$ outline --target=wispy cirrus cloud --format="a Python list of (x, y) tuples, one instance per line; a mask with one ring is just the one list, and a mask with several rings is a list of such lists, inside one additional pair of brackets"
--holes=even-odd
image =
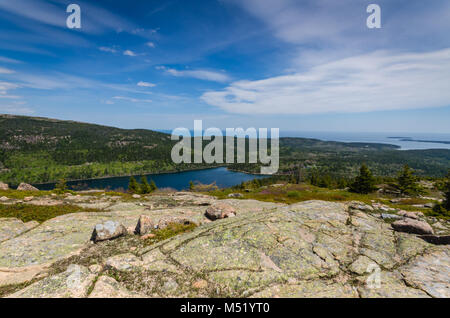
[(127, 101), (135, 103), (152, 103), (153, 101), (149, 99), (140, 99), (128, 97), (122, 96), (116, 96), (112, 99), (119, 100)]
[(219, 82), (223, 83), (224, 82), (229, 82), (231, 79), (231, 77), (224, 73), (215, 71), (205, 70), (199, 69), (201, 70), (178, 70), (171, 68), (167, 68), (163, 66), (157, 66), (156, 69), (160, 70), (164, 70), (168, 74), (177, 77), (187, 77), (192, 78), (209, 81)]
[[(13, 1), (7, 0), (0, 0), (0, 9), (15, 16), (23, 18), (45, 25), (62, 28), (66, 28), (66, 21), (67, 15), (65, 12), (68, 2), (63, 0), (43, 1), (45, 0), (17, 0)], [(82, 12), (82, 27), (83, 31), (92, 34), (100, 34), (108, 31), (125, 32), (133, 33), (138, 27), (135, 23), (128, 20), (97, 5), (83, 1), (78, 0), (76, 4), (80, 5)]]
[(136, 57), (137, 55), (136, 53), (130, 50), (125, 50), (123, 53), (123, 55), (132, 57)]
[(0, 67), (0, 74), (10, 74), (14, 73), (14, 71), (6, 68)]
[(2, 105), (4, 104), (0, 104), (0, 113), (16, 114), (27, 115), (31, 115), (36, 112), (32, 109), (24, 105), (23, 103), (17, 102), (18, 103), (13, 103)]
[(387, 110), (399, 110), (448, 106), (450, 102), (450, 91), (448, 87), (448, 80), (450, 76), (450, 49), (424, 53), (397, 53), (386, 51), (367, 54), (343, 59), (313, 67), (306, 71), (254, 81), (241, 81), (235, 82), (223, 90), (207, 92), (201, 97), (207, 104), (218, 107), (233, 113), (260, 114), (303, 114), (326, 113), (354, 113)]
[(145, 87), (149, 88), (154, 87), (157, 85), (155, 84), (147, 82), (141, 81), (137, 83), (137, 86), (141, 87)]
[(17, 64), (22, 63), (22, 62), (18, 60), (5, 57), (0, 56), (0, 62), (13, 64)]
[(101, 46), (103, 47), (99, 47), (99, 50), (103, 52), (112, 53), (117, 53), (117, 49), (112, 47), (107, 47)]

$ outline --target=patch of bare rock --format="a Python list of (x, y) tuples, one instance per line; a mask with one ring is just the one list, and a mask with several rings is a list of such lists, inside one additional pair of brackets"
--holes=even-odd
[[(16, 283), (36, 279), (33, 284), (9, 296), (14, 297), (287, 297), (450, 297), (450, 251), (448, 245), (437, 245), (423, 236), (433, 236), (433, 230), (424, 225), (420, 215), (417, 219), (395, 214), (401, 217), (399, 226), (388, 223), (379, 214), (359, 203), (346, 204), (318, 201), (311, 201), (289, 205), (243, 200), (228, 199), (221, 201), (206, 196), (184, 193), (163, 195), (141, 205), (135, 202), (116, 202), (105, 212), (72, 214), (58, 217), (0, 243), (0, 286), (5, 282)], [(134, 233), (144, 237), (156, 228), (163, 228), (174, 221), (182, 223), (191, 222), (199, 225), (194, 230), (148, 246), (127, 245), (127, 251), (117, 247), (124, 242), (142, 242)], [(77, 264), (77, 258), (70, 258), (71, 265), (55, 274), (46, 274), (45, 268), (72, 255), (82, 256), (85, 247), (108, 249), (108, 256), (93, 265)], [(93, 237), (96, 244), (88, 242)], [(374, 281), (373, 274), (379, 275)]]

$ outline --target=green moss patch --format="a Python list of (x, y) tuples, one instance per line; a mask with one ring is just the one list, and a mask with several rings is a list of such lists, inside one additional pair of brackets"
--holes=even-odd
[(68, 204), (53, 206), (39, 206), (27, 204), (23, 204), (7, 205), (0, 204), (0, 218), (16, 218), (22, 220), (23, 222), (36, 221), (42, 223), (50, 219), (63, 215), (73, 213), (84, 212), (99, 212), (103, 210), (91, 209), (88, 211), (78, 206)]

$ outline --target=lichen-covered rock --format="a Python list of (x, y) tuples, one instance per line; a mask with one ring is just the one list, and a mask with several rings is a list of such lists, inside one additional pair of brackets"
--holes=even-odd
[(424, 214), (421, 212), (410, 212), (401, 210), (401, 211), (398, 212), (398, 215), (408, 218), (414, 219), (417, 220), (421, 218), (419, 217), (424, 217)]
[(362, 202), (354, 201), (349, 203), (349, 208), (352, 209), (358, 210), (366, 212), (370, 212), (374, 211), (374, 209), (373, 207)]
[(138, 222), (135, 229), (135, 233), (140, 235), (144, 235), (148, 233), (153, 230), (155, 226), (150, 217), (146, 215), (141, 215), (139, 218)]
[[(114, 280), (101, 276), (94, 287), (91, 296), (127, 297), (135, 294), (150, 297), (431, 297), (448, 297), (450, 282), (448, 246), (435, 246), (415, 235), (396, 232), (376, 214), (366, 213), (356, 209), (351, 209), (345, 204), (317, 201), (310, 201), (287, 206), (248, 200), (227, 199), (220, 202), (232, 206), (237, 212), (237, 216), (213, 222), (204, 222), (205, 208), (198, 206), (185, 207), (187, 195), (161, 195), (156, 198), (150, 195), (147, 199), (170, 205), (175, 201), (184, 206), (152, 210), (137, 206), (130, 210), (116, 202), (118, 209), (106, 212), (70, 214), (50, 220), (31, 230), (0, 244), (0, 282), (3, 268), (7, 267), (8, 273), (30, 270), (30, 266), (47, 264), (66, 258), (72, 253), (82, 253), (76, 259), (86, 259), (89, 250), (102, 251), (107, 255), (88, 264), (101, 264), (103, 269), (88, 271), (92, 275), (110, 275)], [(134, 236), (95, 245), (87, 244), (93, 225), (113, 220), (127, 227), (134, 226), (140, 215), (148, 215), (156, 225), (171, 219), (195, 220), (200, 226), (191, 231), (151, 245)], [(369, 283), (371, 275), (380, 273), (380, 284), (374, 288)], [(42, 293), (43, 297), (54, 297), (50, 294)], [(172, 200), (181, 197), (180, 201)]]
[(410, 286), (423, 291), (433, 297), (450, 298), (450, 250), (446, 247), (437, 247), (422, 255), (418, 255), (407, 265), (400, 269), (405, 281)]
[(142, 261), (139, 258), (132, 254), (128, 253), (129, 254), (124, 254), (118, 255), (111, 257), (106, 260), (105, 267), (108, 269), (113, 269), (117, 271), (129, 271), (135, 268), (135, 269), (142, 265)]
[(427, 223), (423, 221), (420, 221), (408, 218), (403, 219), (405, 220), (400, 220), (393, 223), (392, 224), (392, 228), (396, 231), (400, 232), (404, 232), (414, 234), (433, 234), (433, 230), (431, 226)]
[(231, 206), (227, 204), (219, 202), (214, 204), (206, 209), (206, 214), (205, 212), (206, 217), (213, 221), (216, 220), (231, 217), (236, 216), (236, 210)]
[(122, 224), (118, 222), (111, 221), (107, 221), (107, 222), (101, 224), (97, 224), (94, 229), (92, 235), (91, 240), (95, 242), (97, 242), (114, 239), (122, 236), (127, 234), (128, 232), (126, 227)]
[(9, 296), (11, 298), (82, 298), (88, 296), (88, 290), (95, 278), (95, 275), (91, 274), (87, 268), (77, 265), (70, 265), (66, 271), (60, 274), (46, 278), (31, 285), (20, 291)]
[(39, 191), (38, 189), (31, 185), (26, 183), (20, 183), (20, 184), (17, 189), (19, 191)]
[(143, 296), (131, 292), (127, 290), (122, 286), (114, 279), (110, 277), (106, 276), (101, 276), (95, 284), (94, 288), (90, 294), (88, 298), (140, 298)]
[(15, 218), (0, 218), (0, 243), (15, 237), (39, 225), (40, 224), (34, 221), (26, 223), (23, 223), (22, 221)]
[(9, 188), (8, 184), (4, 183), (0, 181), (0, 190), (7, 191), (5, 190), (9, 190)]

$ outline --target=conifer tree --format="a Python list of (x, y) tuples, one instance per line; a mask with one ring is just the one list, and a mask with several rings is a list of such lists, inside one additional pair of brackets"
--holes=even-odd
[(443, 203), (443, 207), (447, 210), (450, 211), (450, 170), (449, 173), (447, 175), (447, 180), (445, 184), (444, 193), (444, 195), (445, 199)]
[(415, 194), (419, 192), (419, 188), (416, 183), (418, 179), (414, 176), (414, 172), (411, 170), (407, 164), (405, 164), (402, 170), (399, 174), (397, 179), (398, 187), (402, 194), (409, 194), (407, 195)]
[(376, 190), (375, 183), (375, 179), (373, 176), (371, 172), (365, 164), (363, 164), (360, 169), (359, 175), (358, 175), (350, 186), (350, 191), (357, 193), (366, 194), (367, 194)]
[(56, 185), (55, 186), (54, 190), (59, 193), (64, 193), (67, 189), (67, 184), (65, 179), (60, 179)]
[(141, 194), (148, 194), (152, 192), (152, 189), (149, 183), (148, 182), (147, 178), (145, 176), (141, 176), (141, 181), (140, 190)]
[(158, 189), (154, 181), (155, 180), (151, 180), (150, 185), (151, 192), (153, 192)]
[(128, 189), (130, 193), (136, 193), (140, 192), (140, 186), (139, 184), (133, 176), (130, 177), (129, 185)]

